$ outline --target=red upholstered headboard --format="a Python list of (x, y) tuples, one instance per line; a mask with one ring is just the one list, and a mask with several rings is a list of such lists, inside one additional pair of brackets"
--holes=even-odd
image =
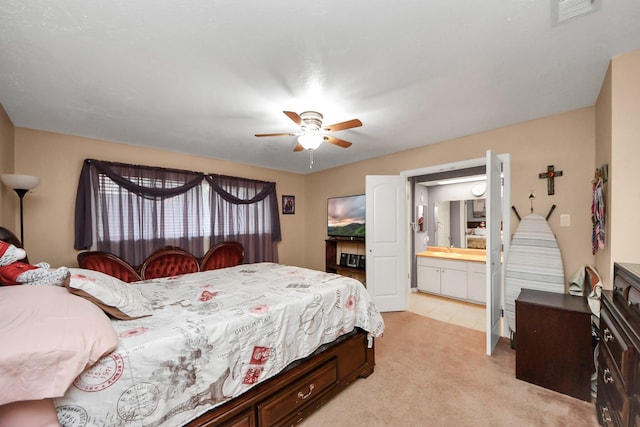
[(244, 263), (244, 248), (242, 244), (238, 242), (232, 242), (228, 241), (219, 243), (210, 248), (203, 258), (200, 264), (200, 270), (203, 271), (229, 267), (238, 265)]
[(108, 252), (96, 251), (86, 251), (78, 254), (77, 257), (78, 264), (80, 268), (88, 269), (101, 272), (117, 278), (125, 282), (133, 282), (143, 280), (135, 268), (117, 256)]
[(238, 242), (224, 242), (213, 245), (201, 260), (182, 248), (170, 246), (158, 249), (147, 258), (138, 270), (122, 259), (111, 253), (99, 251), (87, 251), (79, 253), (77, 257), (79, 267), (102, 272), (126, 282), (131, 282), (156, 278), (173, 276), (201, 271), (223, 268), (238, 265), (244, 263), (244, 246)]
[(198, 259), (186, 250), (176, 247), (166, 247), (158, 250), (153, 253), (146, 259), (141, 268), (141, 275), (144, 280), (163, 277), (167, 277), (196, 272), (200, 271)]

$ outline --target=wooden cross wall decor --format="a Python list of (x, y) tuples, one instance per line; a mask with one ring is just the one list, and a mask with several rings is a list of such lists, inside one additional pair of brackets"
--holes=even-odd
[(562, 171), (554, 171), (554, 165), (547, 165), (547, 173), (539, 173), (539, 179), (547, 179), (547, 185), (548, 195), (555, 195), (554, 186), (554, 178), (559, 177), (563, 175)]

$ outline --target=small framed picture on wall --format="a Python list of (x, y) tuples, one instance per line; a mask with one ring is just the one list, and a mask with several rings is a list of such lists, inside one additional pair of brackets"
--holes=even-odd
[(283, 195), (282, 198), (282, 213), (285, 214), (295, 214), (295, 196), (291, 195)]
[(476, 218), (482, 218), (486, 217), (486, 210), (485, 199), (474, 199), (473, 202), (473, 217)]

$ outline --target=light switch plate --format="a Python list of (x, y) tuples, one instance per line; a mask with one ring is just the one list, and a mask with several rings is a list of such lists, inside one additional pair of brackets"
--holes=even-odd
[(568, 227), (571, 225), (571, 221), (570, 214), (561, 214), (560, 217), (560, 226), (563, 227)]

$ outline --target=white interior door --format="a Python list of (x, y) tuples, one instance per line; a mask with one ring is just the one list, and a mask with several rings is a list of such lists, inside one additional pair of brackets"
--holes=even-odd
[(407, 200), (406, 191), (406, 178), (399, 176), (366, 176), (366, 278), (367, 288), (380, 311), (402, 311), (407, 309), (408, 278), (407, 274), (406, 237), (408, 220), (405, 216)]
[(486, 155), (487, 190), (486, 196), (487, 210), (487, 224), (488, 230), (486, 254), (486, 288), (487, 292), (486, 305), (486, 351), (487, 355), (491, 355), (501, 335), (502, 285), (501, 241), (502, 203), (502, 161), (490, 149)]

